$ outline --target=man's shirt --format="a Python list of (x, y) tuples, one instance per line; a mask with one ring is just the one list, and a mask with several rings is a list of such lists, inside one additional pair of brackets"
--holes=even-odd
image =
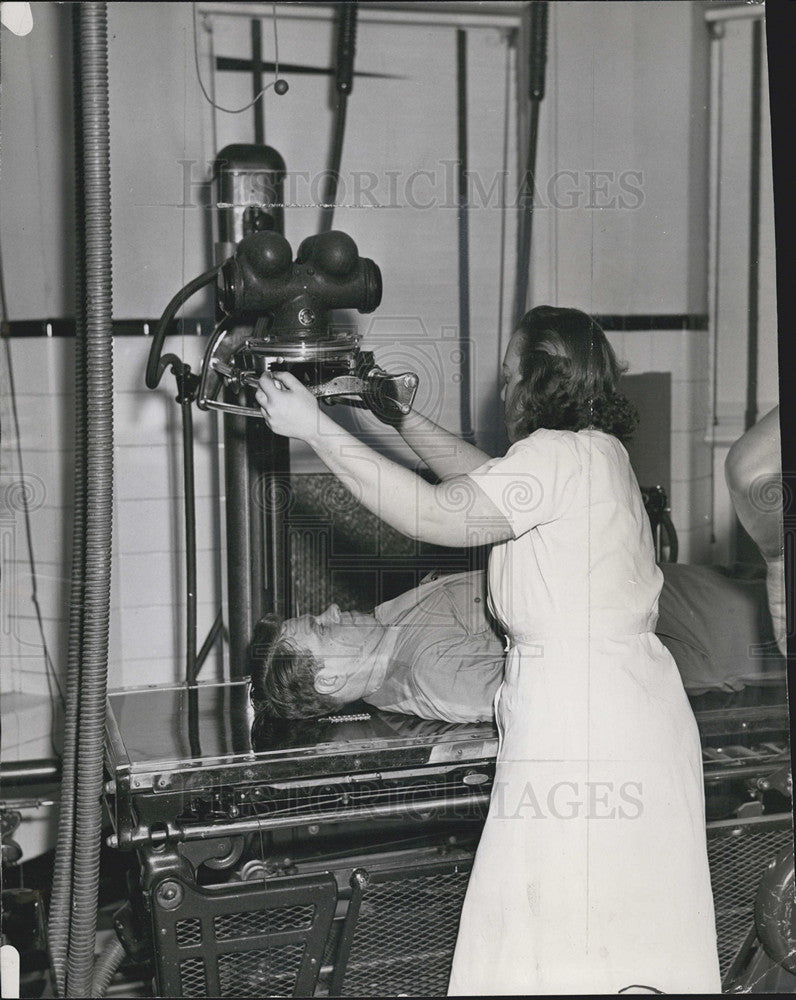
[[(486, 574), (482, 571), (439, 577), (375, 608), (375, 619), (397, 633), (380, 686), (363, 699), (379, 708), (450, 721), (483, 721), (493, 719), (493, 699), (503, 677), (504, 641), (489, 620), (486, 598)], [(782, 672), (782, 661), (774, 644), (763, 579), (715, 567), (663, 564), (664, 580), (656, 632), (674, 656), (687, 692), (692, 695), (708, 691), (735, 691), (756, 680)]]
[(427, 719), (442, 719), (453, 722), (488, 721), (493, 718), (493, 700), (503, 677), (504, 657), (504, 639), (493, 627), (488, 617), (486, 594), (486, 574), (466, 572), (425, 581), (412, 590), (378, 606), (373, 613), (377, 621), (389, 627), (396, 636), (383, 684), (363, 699), (383, 710), (414, 714)]

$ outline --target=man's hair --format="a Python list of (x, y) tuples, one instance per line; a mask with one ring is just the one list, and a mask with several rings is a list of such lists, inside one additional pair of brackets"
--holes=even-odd
[(623, 371), (600, 325), (585, 313), (575, 309), (540, 306), (527, 312), (518, 325), (518, 332), (524, 334), (520, 350), (520, 373), (522, 378), (511, 400), (511, 413), (506, 415), (515, 421), (519, 436), (526, 436), (540, 428), (577, 431), (591, 426), (615, 436), (626, 444), (639, 419), (634, 407), (615, 387)]
[(276, 615), (267, 615), (256, 624), (250, 646), (249, 657), (251, 679), (250, 696), (256, 710), (278, 718), (309, 718), (326, 715), (340, 707), (339, 703), (315, 690), (314, 678), (321, 665), (313, 655), (296, 644), (282, 633), (284, 622)]

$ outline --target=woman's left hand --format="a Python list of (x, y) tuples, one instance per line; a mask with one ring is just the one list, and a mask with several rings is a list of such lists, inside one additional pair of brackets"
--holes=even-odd
[(255, 395), (267, 424), (274, 433), (307, 441), (318, 433), (321, 415), (319, 411), (316, 398), (294, 375), (288, 372), (266, 373), (259, 378), (259, 387)]

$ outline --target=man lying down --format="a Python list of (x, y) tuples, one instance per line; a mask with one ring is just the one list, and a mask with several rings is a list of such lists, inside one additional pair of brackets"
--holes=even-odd
[[(486, 598), (486, 573), (482, 571), (440, 576), (431, 573), (418, 587), (376, 607), (372, 613), (343, 612), (334, 604), (319, 616), (306, 615), (283, 622), (268, 616), (257, 625), (251, 646), (251, 699), (257, 711), (276, 718), (306, 718), (325, 716), (360, 698), (379, 709), (450, 722), (487, 721), (493, 719), (493, 700), (502, 678), (506, 642), (489, 617)], [(766, 599), (765, 570), (747, 566), (734, 573), (719, 567), (663, 564), (664, 584), (660, 597), (657, 634), (676, 659), (686, 691), (693, 696), (709, 691), (736, 691), (762, 678), (784, 674), (784, 661), (777, 649)]]

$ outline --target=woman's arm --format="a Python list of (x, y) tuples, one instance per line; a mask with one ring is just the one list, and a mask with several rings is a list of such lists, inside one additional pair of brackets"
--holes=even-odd
[(397, 429), (404, 441), (440, 480), (444, 480), (473, 471), (486, 462), (491, 457), (473, 445), (445, 429), (413, 410), (397, 425)]
[(274, 433), (295, 437), (308, 443), (331, 472), (335, 474), (360, 502), (388, 524), (409, 537), (450, 547), (471, 547), (505, 540), (514, 536), (506, 518), (483, 492), (466, 476), (457, 476), (435, 486), (360, 442), (320, 410), (314, 397), (292, 374), (279, 372), (277, 376), (262, 375), (256, 397), (268, 424)]

